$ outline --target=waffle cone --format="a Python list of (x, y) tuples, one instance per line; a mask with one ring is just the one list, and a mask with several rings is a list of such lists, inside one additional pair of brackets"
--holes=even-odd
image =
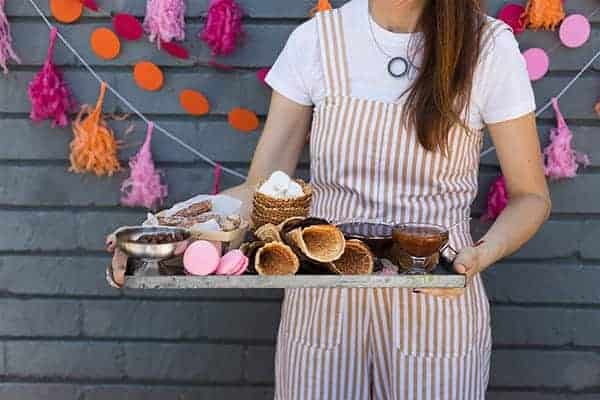
[(370, 250), (362, 241), (354, 239), (346, 241), (344, 252), (340, 258), (327, 264), (328, 269), (337, 274), (346, 275), (363, 275), (372, 274), (374, 267), (374, 258)]
[(299, 228), (293, 229), (285, 234), (285, 241), (291, 245), (300, 253), (305, 257), (314, 262), (325, 263), (331, 262), (341, 257), (344, 251), (345, 243), (344, 237), (340, 230), (331, 225), (313, 225), (303, 228)]
[(259, 248), (256, 253), (254, 266), (257, 272), (261, 275), (292, 275), (296, 273), (300, 266), (299, 259), (290, 247), (280, 242), (270, 242)]
[(310, 208), (287, 208), (283, 209), (271, 208), (265, 208), (258, 206), (254, 206), (251, 216), (255, 230), (265, 224), (269, 224), (278, 225), (284, 221), (292, 217), (306, 217), (309, 212)]
[(280, 237), (279, 229), (277, 226), (270, 223), (267, 223), (258, 228), (254, 233), (257, 238), (262, 241), (267, 242), (282, 242), (281, 235)]

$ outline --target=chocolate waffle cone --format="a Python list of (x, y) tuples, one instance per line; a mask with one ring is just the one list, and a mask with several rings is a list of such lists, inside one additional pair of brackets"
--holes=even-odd
[(279, 232), (279, 228), (277, 226), (269, 223), (263, 225), (254, 232), (254, 235), (260, 240), (266, 242), (283, 242)]
[(331, 262), (341, 257), (344, 251), (345, 243), (344, 237), (340, 230), (331, 225), (313, 225), (304, 228), (300, 227), (291, 230), (284, 235), (285, 242), (289, 244), (304, 257), (314, 262), (325, 263)]
[(346, 241), (344, 252), (340, 258), (327, 264), (328, 269), (337, 274), (344, 275), (363, 275), (372, 274), (374, 267), (374, 258), (370, 250), (362, 241), (354, 239)]
[(296, 274), (300, 266), (300, 263), (298, 258), (291, 248), (283, 243), (279, 242), (272, 242), (266, 244), (258, 249), (256, 253), (254, 265), (255, 270), (261, 275), (291, 275)]

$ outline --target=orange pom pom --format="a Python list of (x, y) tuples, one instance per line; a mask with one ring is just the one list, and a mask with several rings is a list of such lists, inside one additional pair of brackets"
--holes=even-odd
[(196, 116), (200, 116), (204, 115), (208, 113), (210, 109), (209, 103), (207, 99), (202, 93), (189, 89), (185, 89), (180, 92), (180, 103), (183, 109), (190, 114)]
[(111, 60), (118, 56), (121, 46), (120, 41), (114, 32), (107, 28), (97, 28), (92, 34), (90, 40), (91, 47), (94, 53), (100, 58), (107, 60)]
[(250, 132), (256, 130), (259, 126), (259, 122), (258, 118), (255, 113), (249, 110), (241, 108), (234, 108), (229, 112), (228, 116), (228, 120), (231, 126), (236, 129), (243, 132)]
[(65, 23), (70, 23), (74, 22), (80, 18), (82, 14), (83, 10), (83, 3), (79, 0), (50, 0), (50, 10), (55, 19), (60, 22)]
[(164, 76), (160, 68), (151, 62), (147, 61), (143, 61), (136, 64), (134, 68), (134, 78), (139, 87), (145, 90), (152, 91), (157, 91), (161, 89), (163, 85), (164, 81)]
[(526, 26), (534, 30), (543, 29), (553, 30), (558, 26), (565, 16), (563, 5), (563, 0), (529, 0), (525, 11), (522, 17)]
[(310, 11), (310, 16), (314, 16), (316, 13), (326, 11), (332, 10), (332, 7), (329, 1), (330, 0), (318, 0), (318, 2), (316, 6)]
[(99, 176), (104, 175), (112, 175), (121, 169), (117, 154), (118, 150), (118, 144), (111, 129), (107, 125), (106, 121), (102, 119), (102, 106), (107, 85), (103, 82), (100, 89), (100, 94), (95, 108), (93, 109), (89, 106), (83, 106), (80, 112), (72, 124), (74, 136), (74, 138), (70, 144), (70, 171), (78, 173), (92, 172)]

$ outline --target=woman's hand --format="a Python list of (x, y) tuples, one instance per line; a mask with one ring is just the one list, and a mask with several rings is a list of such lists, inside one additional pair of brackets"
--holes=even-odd
[(108, 252), (113, 253), (113, 257), (111, 263), (106, 270), (106, 278), (108, 283), (115, 288), (121, 288), (124, 283), (128, 256), (116, 247), (116, 236), (119, 230), (117, 230), (106, 237), (106, 248)]
[[(466, 286), (470, 285), (473, 277), (484, 269), (483, 268), (481, 250), (479, 247), (467, 247), (460, 250), (453, 263), (453, 267), (455, 272), (466, 276)], [(455, 298), (461, 296), (466, 291), (466, 287), (464, 288), (449, 288), (445, 289), (439, 288), (435, 288), (415, 289), (414, 292), (437, 296), (444, 298)]]

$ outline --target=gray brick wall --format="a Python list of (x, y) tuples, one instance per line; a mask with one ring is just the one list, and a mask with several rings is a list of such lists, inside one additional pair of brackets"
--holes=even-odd
[[(267, 399), (272, 397), (274, 340), (278, 322), (281, 291), (226, 290), (156, 293), (111, 290), (104, 282), (103, 270), (109, 258), (102, 251), (104, 234), (115, 226), (139, 220), (144, 211), (119, 208), (118, 187), (124, 175), (101, 179), (67, 173), (67, 147), (71, 132), (29, 123), (26, 85), (43, 61), (48, 32), (25, 0), (7, 0), (7, 11), (13, 23), (16, 46), (25, 63), (0, 80), (0, 243), (0, 400), (74, 400)], [(600, 61), (563, 98), (561, 105), (575, 136), (575, 145), (589, 152), (593, 165), (576, 180), (552, 185), (554, 208), (551, 220), (525, 248), (484, 275), (492, 304), (495, 347), (489, 398), (493, 400), (590, 400), (600, 398), (600, 313), (600, 252), (595, 239), (599, 233), (600, 131), (591, 106), (600, 92)], [(161, 55), (148, 42), (124, 43), (121, 57), (111, 62), (99, 61), (89, 53), (88, 38), (92, 28), (109, 23), (108, 17), (91, 14), (75, 25), (62, 27), (62, 31), (102, 75), (146, 112), (198, 148), (234, 168), (246, 168), (258, 136), (234, 133), (227, 124), (225, 114), (232, 106), (247, 106), (265, 115), (269, 94), (254, 78), (255, 69), (272, 63), (290, 31), (303, 20), (314, 0), (240, 0), (248, 14), (246, 44), (226, 61), (241, 68), (240, 72), (220, 73)], [(534, 85), (539, 104), (559, 89), (600, 46), (600, 13), (595, 13), (593, 38), (584, 48), (568, 51), (558, 47), (557, 35), (549, 32), (527, 33), (520, 38), (523, 48), (538, 46), (553, 50), (550, 76)], [(173, 202), (210, 189), (212, 171), (156, 133), (154, 144), (155, 159), (167, 173)], [(156, 94), (140, 93), (130, 78), (131, 64), (142, 57), (152, 59), (166, 68), (166, 87)], [(99, 88), (60, 44), (55, 55), (80, 102), (94, 102)], [(199, 120), (184, 115), (177, 103), (177, 92), (185, 87), (199, 88), (211, 98), (212, 115)], [(188, 0), (188, 34), (191, 39), (202, 24), (207, 1)], [(144, 15), (144, 0), (98, 0), (105, 9)], [(491, 155), (482, 160), (481, 184), (484, 191), (497, 172), (497, 160)], [(598, 5), (597, 0), (569, 0), (567, 9), (588, 14)], [(545, 144), (549, 128), (555, 123), (549, 111), (540, 118), (540, 136)], [(191, 54), (207, 61), (208, 50), (192, 38)], [(126, 142), (139, 144), (143, 139), (142, 123)], [(106, 102), (107, 111), (124, 109), (111, 95)], [(490, 14), (495, 14), (503, 0), (490, 1)], [(482, 211), (483, 192), (473, 208), (477, 216)], [(120, 153), (125, 161), (137, 146), (129, 146)], [(124, 123), (116, 123), (116, 132), (123, 132)], [(237, 181), (224, 177), (225, 186)], [(486, 228), (476, 222), (476, 232)], [(39, 0), (47, 12), (47, 0)]]

